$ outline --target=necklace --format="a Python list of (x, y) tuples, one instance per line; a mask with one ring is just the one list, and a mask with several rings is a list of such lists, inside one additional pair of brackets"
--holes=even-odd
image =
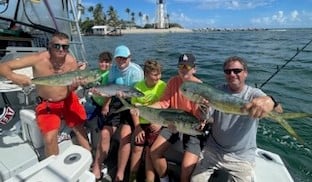
[(64, 71), (64, 67), (63, 69), (64, 62), (58, 62), (54, 61), (56, 62), (52, 62), (52, 69), (54, 72), (54, 73), (58, 74), (59, 73), (63, 73)]

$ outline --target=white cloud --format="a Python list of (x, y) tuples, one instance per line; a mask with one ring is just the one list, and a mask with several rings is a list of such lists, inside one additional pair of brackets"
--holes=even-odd
[(271, 16), (260, 17), (254, 18), (251, 19), (251, 23), (254, 25), (262, 26), (264, 25), (272, 27), (279, 26), (287, 26), (294, 27), (299, 26), (303, 23), (301, 22), (308, 22), (304, 24), (308, 24), (309, 21), (310, 23), (312, 19), (312, 12), (301, 11), (301, 12), (297, 10), (293, 10), (293, 11), (287, 13), (283, 11), (279, 11), (274, 14)]
[(285, 23), (286, 19), (286, 17), (284, 17), (284, 12), (282, 11), (278, 11), (277, 14), (273, 15), (272, 18), (273, 22), (277, 22), (277, 23), (281, 24)]
[(258, 7), (267, 6), (271, 4), (276, 0), (174, 0), (177, 2), (186, 3), (190, 3), (197, 4), (197, 8), (204, 9), (232, 9), (236, 10), (245, 9), (252, 9)]
[(295, 10), (292, 12), (291, 13), (290, 17), (291, 21), (300, 21), (299, 14), (297, 10)]

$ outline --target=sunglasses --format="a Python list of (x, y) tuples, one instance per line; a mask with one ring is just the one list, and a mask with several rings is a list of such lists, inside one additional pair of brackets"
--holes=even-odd
[(61, 48), (65, 51), (67, 51), (69, 49), (69, 45), (67, 44), (53, 44), (52, 47), (56, 49), (61, 50)]
[(234, 74), (238, 74), (242, 72), (243, 70), (244, 69), (237, 68), (235, 69), (225, 69), (224, 72), (225, 74), (230, 75), (233, 71)]
[(126, 61), (128, 58), (129, 57), (116, 57), (117, 60)]
[(179, 64), (178, 67), (179, 69), (183, 69), (190, 70), (194, 67), (192, 66), (183, 64)]

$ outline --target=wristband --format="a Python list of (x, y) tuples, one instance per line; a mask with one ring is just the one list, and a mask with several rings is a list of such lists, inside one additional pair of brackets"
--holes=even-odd
[(272, 100), (274, 104), (273, 108), (276, 108), (277, 107), (279, 103), (272, 97), (274, 96), (268, 95)]

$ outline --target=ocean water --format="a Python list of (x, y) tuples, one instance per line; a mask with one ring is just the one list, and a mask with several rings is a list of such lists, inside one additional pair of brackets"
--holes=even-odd
[[(205, 82), (214, 85), (224, 82), (224, 77), (222, 69), (223, 61), (228, 57), (233, 55), (242, 56), (248, 61), (249, 73), (247, 81), (249, 85), (259, 87), (280, 67), (293, 57), (296, 53), (312, 39), (312, 29), (288, 29), (285, 31), (251, 31), (229, 32), (187, 33), (147, 34), (126, 35), (113, 37), (95, 36), (85, 36), (83, 37), (87, 52), (87, 59), (91, 66), (96, 66), (98, 54), (102, 51), (109, 51), (113, 52), (115, 47), (122, 44), (127, 45), (130, 49), (132, 53), (132, 61), (142, 65), (146, 59), (157, 59), (163, 66), (163, 80), (167, 80), (172, 76), (177, 74), (177, 64), (178, 56), (182, 53), (194, 53), (196, 60), (197, 76)], [(302, 145), (289, 136), (286, 131), (277, 124), (267, 120), (261, 120), (257, 135), (257, 141), (259, 147), (273, 152), (278, 154), (282, 157), (295, 181), (307, 182), (312, 180), (312, 118), (306, 118), (302, 119), (296, 119), (289, 121), (290, 124), (305, 141), (305, 145)], [(285, 112), (305, 112), (312, 113), (312, 44), (307, 46), (305, 50), (299, 54), (291, 61), (277, 74), (261, 88), (266, 93), (275, 97), (283, 106)]]

